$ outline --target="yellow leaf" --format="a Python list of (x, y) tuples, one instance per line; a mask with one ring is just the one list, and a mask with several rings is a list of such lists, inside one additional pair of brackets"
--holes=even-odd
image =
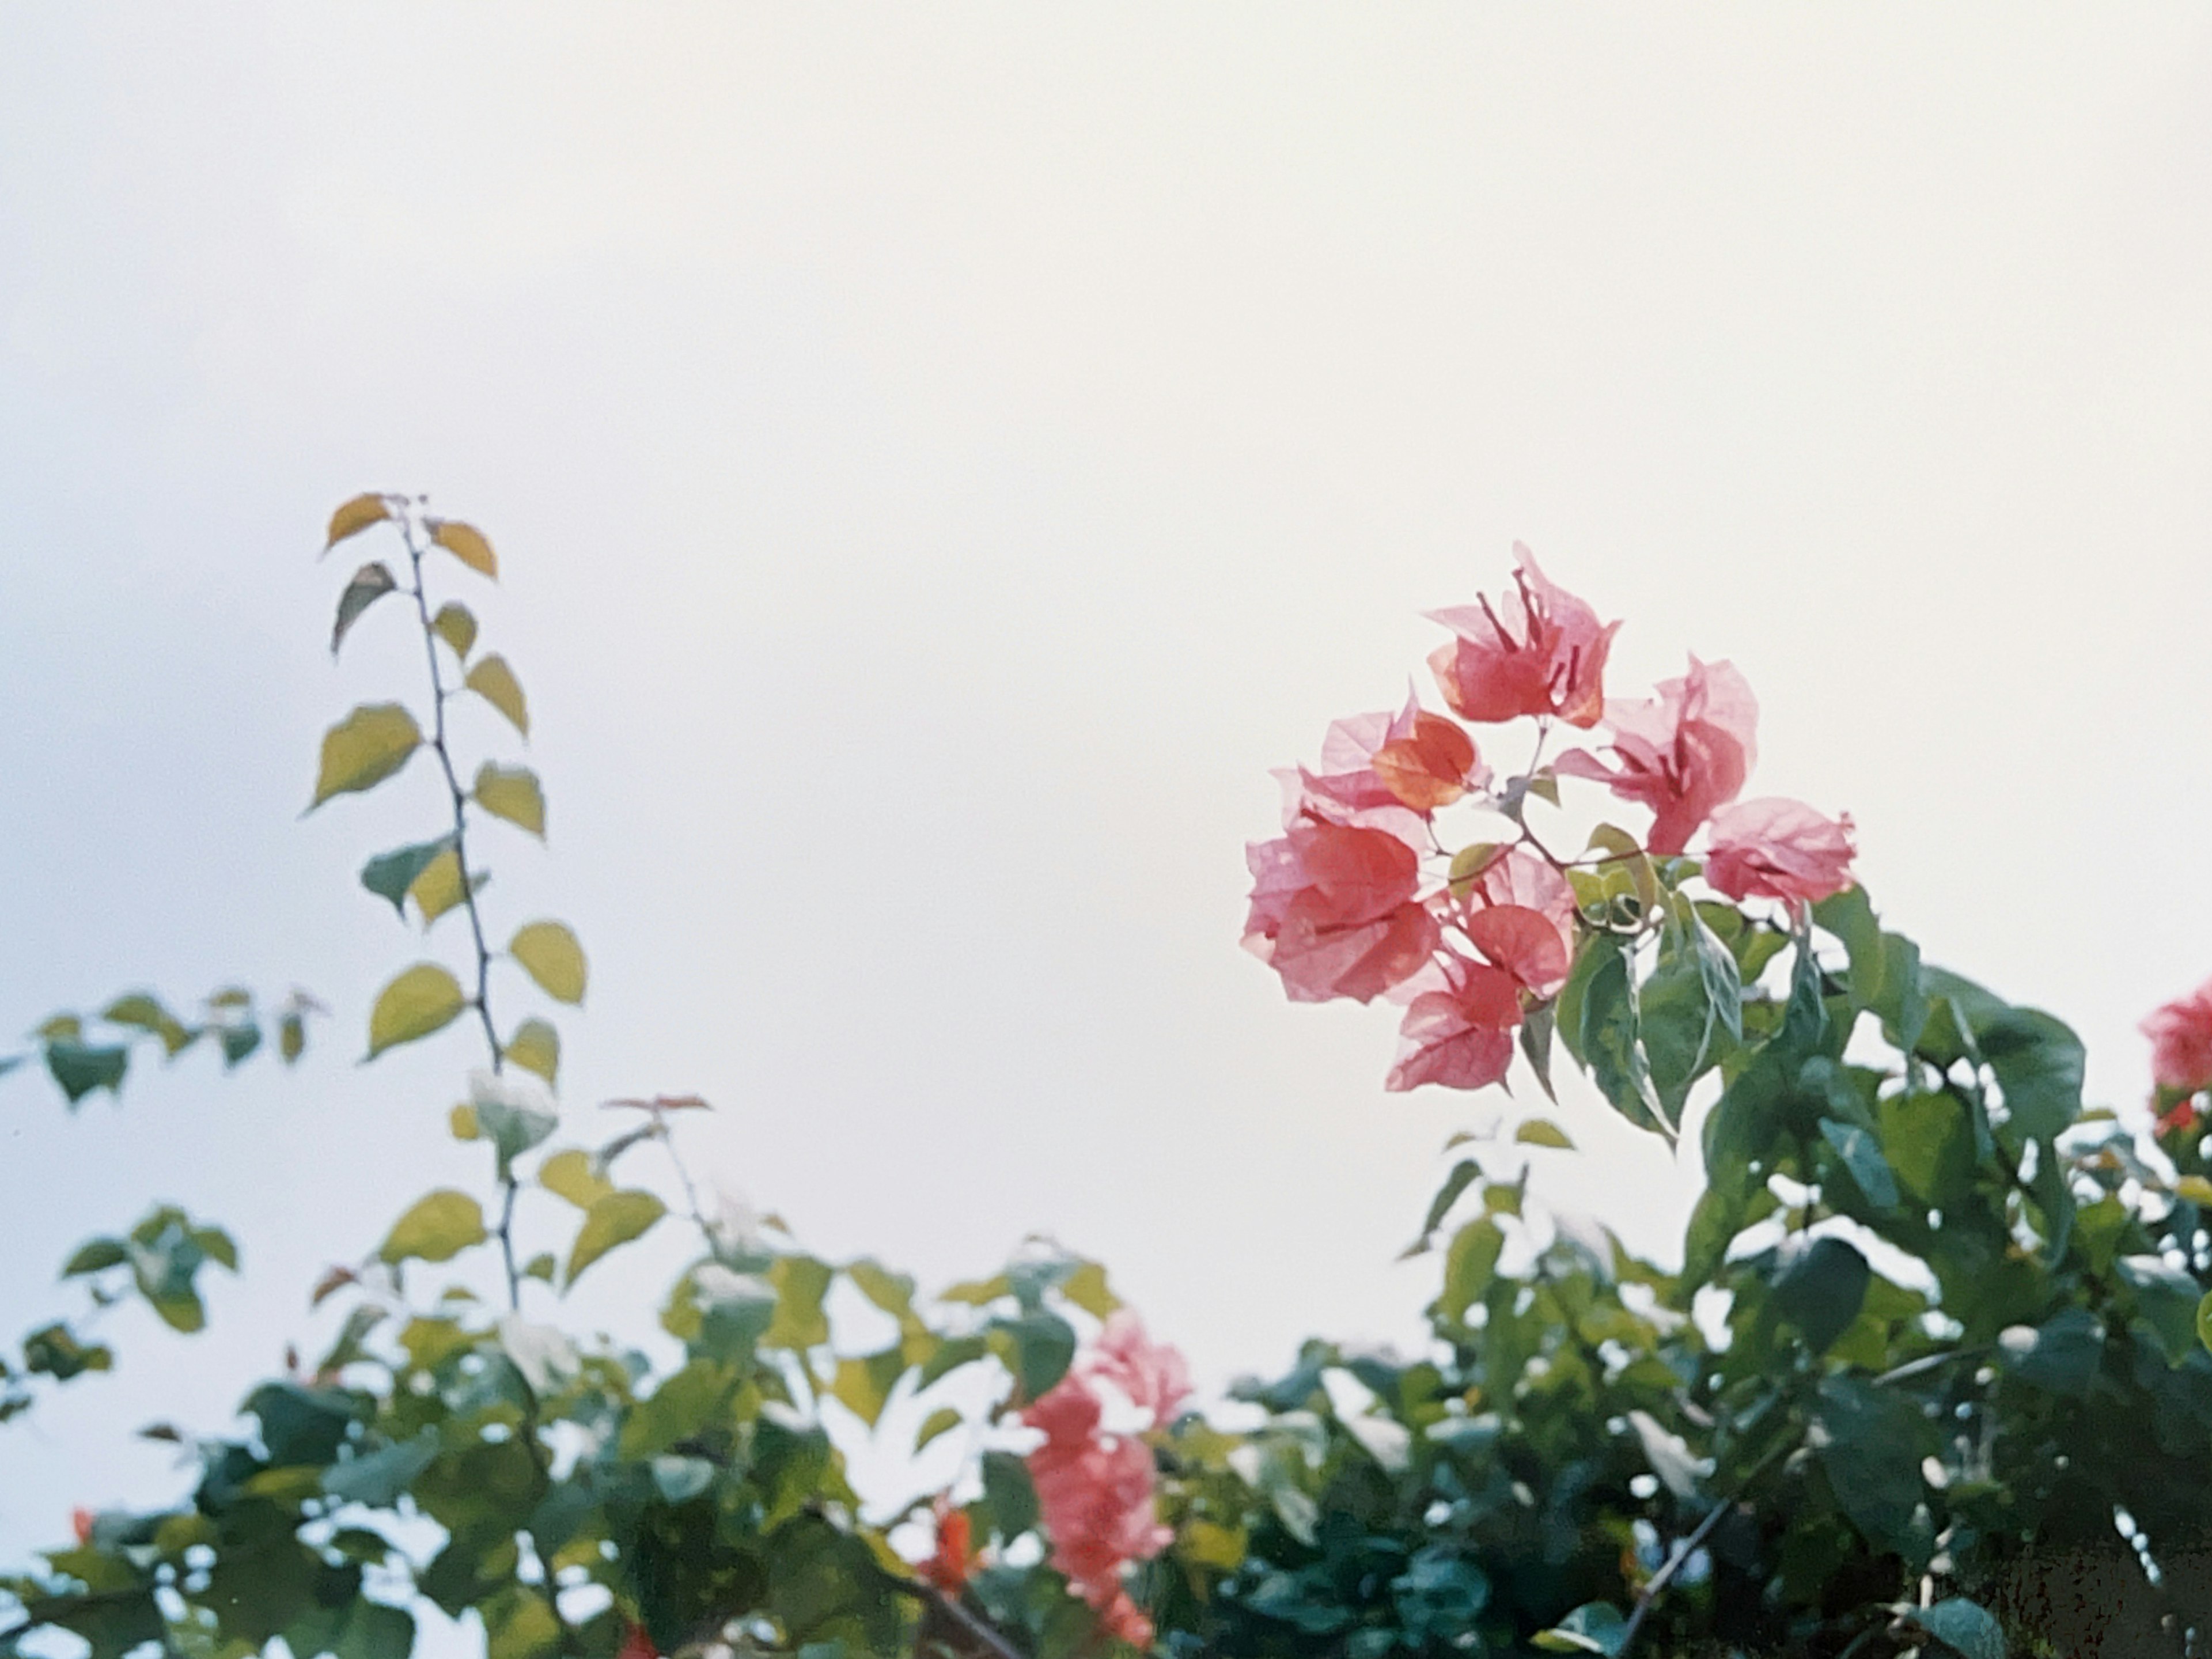
[(449, 1115), (449, 1127), (455, 1139), (463, 1141), (473, 1141), (480, 1137), (480, 1130), (477, 1114), (472, 1105), (465, 1103), (453, 1106)]
[(616, 1190), (610, 1182), (596, 1171), (587, 1153), (573, 1148), (551, 1154), (540, 1167), (538, 1177), (542, 1187), (587, 1212), (598, 1200)]
[(464, 683), (501, 712), (522, 735), (528, 736), (529, 724), (526, 703), (522, 690), (503, 657), (496, 653), (485, 657), (469, 672)]
[(364, 493), (351, 498), (337, 509), (330, 522), (325, 551), (343, 540), (392, 517), (387, 498), (377, 493)]
[(538, 776), (527, 768), (504, 769), (487, 761), (480, 769), (475, 781), (474, 797), (484, 809), (544, 838), (546, 808)]
[(466, 659), (477, 636), (477, 625), (471, 611), (458, 602), (449, 602), (442, 605), (433, 619), (432, 629), (461, 659)]
[(319, 776), (310, 810), (340, 793), (366, 791), (400, 769), (422, 742), (421, 731), (410, 711), (397, 702), (360, 706), (325, 733), (322, 744)]
[(546, 1021), (532, 1018), (521, 1022), (505, 1048), (505, 1057), (513, 1063), (543, 1078), (550, 1085), (556, 1084), (560, 1054), (560, 1042), (556, 1030)]
[(433, 541), (454, 554), (462, 562), (488, 577), (497, 578), (497, 559), (487, 539), (475, 527), (460, 521), (428, 520)]
[(647, 1191), (628, 1189), (607, 1192), (591, 1204), (569, 1256), (564, 1275), (564, 1285), (572, 1285), (581, 1272), (609, 1250), (642, 1236), (666, 1212), (663, 1200)]
[(467, 1006), (458, 981), (445, 967), (426, 962), (403, 971), (378, 994), (370, 1018), (368, 1059), (389, 1048), (430, 1035), (452, 1022)]
[(587, 977), (585, 957), (573, 933), (565, 925), (553, 921), (537, 921), (520, 928), (509, 945), (509, 953), (548, 994), (562, 1002), (579, 1005), (584, 998)]
[(453, 849), (449, 846), (437, 854), (409, 885), (408, 894), (416, 901), (425, 928), (464, 901), (459, 859)]
[(475, 1199), (453, 1189), (439, 1189), (419, 1200), (396, 1224), (380, 1250), (380, 1259), (391, 1265), (411, 1258), (433, 1262), (447, 1261), (465, 1248), (483, 1243), (487, 1237), (480, 1207)]
[(1070, 1303), (1102, 1321), (1111, 1316), (1121, 1304), (1119, 1297), (1109, 1288), (1105, 1269), (1097, 1261), (1082, 1261), (1060, 1286), (1060, 1294)]
[(914, 1449), (917, 1454), (943, 1434), (957, 1427), (963, 1420), (959, 1412), (951, 1407), (940, 1407), (930, 1413), (918, 1429)]
[(2201, 1175), (2191, 1174), (2180, 1176), (2175, 1182), (2172, 1189), (2175, 1196), (2201, 1206), (2212, 1206), (2212, 1181)]
[(1513, 1138), (1517, 1144), (1573, 1151), (1574, 1144), (1564, 1131), (1547, 1119), (1532, 1118), (1520, 1124)]

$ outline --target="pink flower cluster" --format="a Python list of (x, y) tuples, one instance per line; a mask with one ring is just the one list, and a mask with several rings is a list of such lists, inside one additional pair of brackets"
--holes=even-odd
[(1125, 1310), (1112, 1316), (1091, 1352), (1062, 1380), (1020, 1413), (1023, 1422), (1045, 1436), (1026, 1461), (1052, 1550), (1050, 1560), (1111, 1633), (1140, 1648), (1150, 1645), (1152, 1622), (1131, 1599), (1121, 1578), (1125, 1565), (1157, 1555), (1174, 1536), (1158, 1520), (1153, 1505), (1154, 1469), (1152, 1449), (1139, 1437), (1102, 1431), (1104, 1407), (1097, 1386), (1103, 1383), (1150, 1415), (1154, 1426), (1166, 1425), (1191, 1389), (1185, 1363), (1176, 1348), (1148, 1340), (1136, 1316)]
[[(1531, 780), (1516, 780), (1510, 799), (1490, 795), (1491, 775), (1466, 730), (1409, 699), (1404, 710), (1336, 721), (1323, 741), (1322, 771), (1287, 774), (1284, 836), (1247, 848), (1254, 884), (1243, 943), (1278, 972), (1291, 1000), (1389, 998), (1406, 1004), (1401, 1053), (1386, 1086), (1402, 1091), (1425, 1083), (1476, 1089), (1504, 1077), (1526, 1011), (1555, 996), (1566, 979), (1577, 942), (1577, 908), (1564, 864), (1540, 847), (1513, 810)], [(1575, 749), (1553, 762), (1553, 774), (1595, 781), (1653, 815), (1643, 844), (1651, 854), (1678, 855), (1705, 829), (1704, 879), (1731, 899), (1765, 898), (1802, 907), (1851, 886), (1852, 824), (1787, 799), (1737, 800), (1755, 761), (1756, 699), (1732, 664), (1698, 662), (1640, 702), (1606, 698), (1601, 682), (1617, 623), (1601, 623), (1591, 606), (1547, 580), (1526, 547), (1518, 547), (1515, 590), (1499, 600), (1431, 614), (1456, 636), (1429, 659), (1445, 704), (1463, 720), (1488, 725), (1525, 717), (1602, 732), (1610, 759)], [(1456, 880), (1424, 873), (1424, 859), (1444, 855), (1433, 828), (1437, 810), (1468, 798), (1513, 816), (1519, 838)]]
[(2212, 1085), (2212, 980), (2190, 994), (2164, 1005), (2142, 1022), (2140, 1030), (2153, 1042), (2152, 1073), (2162, 1096), (2185, 1096), (2159, 1119), (2161, 1131), (2185, 1127), (2196, 1116), (2196, 1097)]

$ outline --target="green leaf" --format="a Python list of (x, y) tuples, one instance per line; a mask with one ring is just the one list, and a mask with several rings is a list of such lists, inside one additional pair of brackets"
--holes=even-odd
[(464, 684), (491, 704), (523, 735), (528, 736), (529, 722), (526, 696), (507, 661), (496, 653), (482, 659), (468, 672)]
[(2212, 1293), (2208, 1293), (2200, 1302), (2197, 1311), (2196, 1327), (2200, 1343), (2209, 1351), (2212, 1351)]
[(937, 1438), (957, 1427), (963, 1420), (958, 1410), (950, 1407), (940, 1407), (928, 1415), (917, 1430), (914, 1450), (917, 1455)]
[(557, 1119), (553, 1113), (487, 1097), (475, 1102), (474, 1111), (479, 1132), (492, 1141), (497, 1156), (499, 1178), (503, 1183), (511, 1178), (512, 1161), (550, 1137), (557, 1127)]
[(1895, 1096), (1880, 1102), (1876, 1109), (1881, 1151), (1899, 1184), (1922, 1203), (1937, 1208), (1951, 1208), (1969, 1192), (1975, 1166), (1966, 1105), (1948, 1091)]
[(876, 1425), (897, 1380), (907, 1368), (902, 1345), (895, 1345), (890, 1348), (863, 1357), (841, 1358), (837, 1363), (830, 1393), (871, 1428)]
[(489, 578), (497, 578), (497, 559), (487, 539), (475, 527), (461, 521), (431, 519), (424, 520), (434, 543), (451, 552), (466, 566)]
[(1768, 1304), (1773, 1313), (1796, 1326), (1814, 1353), (1825, 1352), (1859, 1315), (1872, 1275), (1868, 1261), (1857, 1249), (1843, 1239), (1824, 1236), (1808, 1240), (1798, 1234), (1786, 1242), (1778, 1253)]
[(64, 1279), (96, 1273), (123, 1263), (129, 1258), (128, 1249), (121, 1240), (102, 1236), (88, 1241), (72, 1255), (61, 1272)]
[(2007, 1659), (2007, 1644), (1998, 1621), (1978, 1604), (1966, 1598), (1951, 1596), (1924, 1608), (1905, 1608), (1903, 1619), (1916, 1625), (1946, 1648), (1966, 1659)]
[(339, 793), (366, 791), (398, 772), (422, 743), (422, 732), (411, 712), (398, 703), (362, 705), (327, 732), (323, 740), (318, 779), (309, 811)]
[(337, 657), (347, 632), (372, 604), (398, 588), (389, 568), (380, 562), (371, 562), (360, 568), (342, 593), (336, 613), (331, 644), (331, 653)]
[(282, 1013), (279, 1021), (279, 1047), (281, 1056), (288, 1066), (296, 1062), (303, 1054), (306, 1045), (306, 1029), (303, 1013), (296, 1006)]
[(597, 1171), (588, 1154), (578, 1149), (568, 1149), (550, 1155), (540, 1166), (538, 1176), (540, 1185), (580, 1208), (587, 1211), (600, 1200), (616, 1190), (612, 1184)]
[(980, 1461), (984, 1498), (995, 1531), (1003, 1541), (1010, 1541), (1036, 1527), (1039, 1517), (1038, 1500), (1026, 1466), (1020, 1457), (1003, 1451), (986, 1451)]
[(666, 1213), (666, 1206), (658, 1196), (642, 1190), (625, 1189), (611, 1192), (595, 1200), (586, 1211), (581, 1229), (571, 1249), (564, 1273), (564, 1286), (572, 1287), (580, 1273), (609, 1251), (643, 1235)]
[(262, 1034), (258, 1025), (248, 1024), (232, 1024), (218, 1027), (219, 1039), (227, 1069), (241, 1062), (258, 1048), (262, 1041)]
[(1572, 1151), (1576, 1146), (1564, 1130), (1547, 1118), (1533, 1118), (1525, 1121), (1517, 1127), (1514, 1135), (1515, 1143), (1530, 1146)]
[(48, 1069), (72, 1107), (94, 1089), (105, 1088), (118, 1095), (128, 1066), (128, 1049), (122, 1046), (90, 1046), (73, 1040), (49, 1041), (45, 1050)]
[(1614, 1659), (1623, 1653), (1627, 1630), (1624, 1616), (1611, 1603), (1601, 1602), (1587, 1603), (1572, 1610), (1558, 1625), (1531, 1638), (1534, 1645), (1545, 1651), (1599, 1654)]
[(363, 493), (349, 499), (336, 510), (329, 524), (325, 552), (342, 541), (392, 517), (387, 497), (377, 493)]
[(372, 1059), (390, 1048), (415, 1041), (440, 1030), (462, 1012), (468, 1004), (455, 977), (443, 966), (424, 962), (404, 970), (387, 984), (377, 997), (370, 1016), (368, 1058)]
[(2079, 1397), (2087, 1391), (2101, 1366), (2106, 1330), (2087, 1308), (2065, 1308), (2039, 1327), (2013, 1326), (1999, 1333), (1997, 1351), (2007, 1370), (2030, 1384), (2063, 1397)]
[(519, 826), (543, 839), (545, 832), (545, 805), (541, 787), (535, 773), (527, 768), (503, 768), (488, 761), (480, 767), (474, 783), (473, 797), (485, 810)]
[[(457, 850), (450, 845), (437, 852), (410, 884), (406, 893), (415, 900), (425, 931), (444, 915), (461, 905), (468, 896), (463, 890), (460, 862)], [(471, 872), (470, 891), (481, 890), (489, 879), (488, 872)]]
[(1866, 1539), (1878, 1548), (1897, 1552), (1917, 1571), (1933, 1553), (1933, 1534), (1917, 1512), (1925, 1492), (1920, 1464), (1936, 1448), (1936, 1431), (1911, 1395), (1847, 1375), (1831, 1375), (1819, 1382), (1817, 1455), (1838, 1504)]
[(1821, 1136), (1840, 1158), (1854, 1182), (1874, 1206), (1882, 1210), (1893, 1209), (1900, 1200), (1896, 1181), (1874, 1136), (1856, 1126), (1823, 1117), (1819, 1125)]
[(408, 1210), (394, 1225), (378, 1253), (380, 1260), (392, 1266), (413, 1258), (433, 1263), (449, 1260), (462, 1250), (481, 1243), (488, 1237), (480, 1206), (472, 1196), (451, 1189), (437, 1189), (426, 1195)]
[(337, 1501), (363, 1504), (376, 1508), (389, 1508), (437, 1455), (441, 1443), (436, 1429), (428, 1426), (410, 1439), (330, 1464), (322, 1474), (322, 1491)]
[(167, 1053), (172, 1057), (191, 1045), (198, 1034), (183, 1025), (159, 1000), (146, 994), (131, 994), (118, 999), (103, 1010), (100, 1017), (109, 1023), (148, 1031), (159, 1037)]
[(2179, 1366), (2198, 1346), (2197, 1317), (2202, 1301), (2202, 1289), (2191, 1274), (2154, 1254), (2122, 1257), (2113, 1265), (2118, 1279), (2130, 1289), (2139, 1320), (2148, 1327), (2170, 1365)]
[(707, 1491), (714, 1484), (714, 1465), (704, 1459), (693, 1456), (664, 1454), (651, 1460), (649, 1467), (653, 1484), (663, 1503), (681, 1504)]
[(1595, 1083), (1621, 1115), (1641, 1128), (1657, 1130), (1668, 1126), (1650, 1078), (1642, 1045), (1637, 992), (1628, 954), (1617, 950), (1601, 958), (1587, 983), (1580, 1009), (1580, 1049)]
[(1036, 1312), (992, 1321), (993, 1346), (1014, 1375), (1024, 1400), (1038, 1400), (1065, 1376), (1073, 1358), (1077, 1345), (1074, 1331), (1066, 1322), (1050, 1312)]
[(764, 1275), (775, 1288), (778, 1297), (775, 1317), (762, 1337), (763, 1346), (802, 1351), (829, 1341), (830, 1329), (822, 1305), (835, 1273), (829, 1265), (808, 1255), (779, 1256)]
[(1097, 1261), (1085, 1261), (1079, 1263), (1060, 1286), (1060, 1294), (1070, 1304), (1103, 1322), (1122, 1306), (1121, 1298), (1110, 1289), (1105, 1268)]
[(33, 1332), (22, 1340), (23, 1368), (31, 1374), (52, 1376), (58, 1382), (67, 1382), (85, 1372), (112, 1370), (113, 1352), (103, 1345), (82, 1343), (66, 1326), (58, 1322)]
[(520, 963), (544, 991), (558, 1000), (573, 1005), (582, 1002), (586, 986), (587, 972), (585, 957), (574, 933), (565, 925), (547, 920), (527, 924), (516, 933), (508, 947), (509, 954)]
[(1550, 1076), (1551, 1049), (1555, 1031), (1557, 1002), (1544, 1002), (1528, 1010), (1523, 1019), (1519, 1034), (1520, 1048), (1538, 1082), (1548, 1099), (1557, 1104), (1557, 1095)]
[(1453, 896), (1463, 901), (1467, 898), (1481, 876), (1509, 850), (1504, 843), (1475, 842), (1459, 849), (1451, 859), (1448, 877)]
[(1486, 1291), (1504, 1245), (1503, 1235), (1494, 1220), (1486, 1215), (1466, 1224), (1455, 1234), (1447, 1251), (1443, 1285), (1437, 1309), (1442, 1317), (1464, 1324), (1467, 1310)]
[(477, 639), (478, 631), (477, 621), (468, 607), (458, 602), (447, 602), (441, 606), (432, 621), (432, 630), (448, 644), (459, 658), (466, 660)]
[(522, 1021), (504, 1048), (506, 1060), (541, 1077), (550, 1085), (556, 1084), (560, 1056), (560, 1041), (556, 1030), (544, 1020), (533, 1018)]
[(362, 868), (360, 881), (366, 890), (393, 904), (395, 912), (404, 919), (404, 901), (412, 885), (434, 859), (452, 847), (452, 836), (447, 836), (428, 842), (405, 846), (372, 858)]
[(1426, 1251), (1438, 1226), (1468, 1187), (1481, 1176), (1480, 1167), (1473, 1160), (1464, 1159), (1456, 1163), (1431, 1201), (1419, 1235), (1413, 1244), (1400, 1255), (1400, 1260), (1408, 1260)]

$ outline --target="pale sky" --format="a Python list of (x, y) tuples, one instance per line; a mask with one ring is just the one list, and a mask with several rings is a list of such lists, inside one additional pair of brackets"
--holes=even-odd
[[(1429, 1277), (1396, 1267), (1451, 1132), (1496, 1115), (1500, 1097), (1384, 1094), (1391, 1010), (1297, 1007), (1237, 945), (1245, 841), (1274, 832), (1277, 767), (1313, 758), (1329, 719), (1397, 702), (1440, 632), (1418, 615), (1501, 586), (1517, 538), (1622, 629), (1611, 687), (1633, 696), (1697, 653), (1739, 665), (1764, 708), (1753, 788), (1853, 813), (1875, 900), (1936, 959), (2069, 1018), (2090, 1042), (2092, 1095), (2133, 1110), (2145, 1089), (2140, 1015), (2212, 973), (2212, 896), (2202, 872), (2212, 686), (2212, 21), (2199, 6), (1518, 7), (100, 6), (18, 2), (0, 15), (0, 1030), (143, 984), (184, 1001), (228, 981), (310, 988), (340, 1012), (298, 1073), (190, 1058), (70, 1117), (37, 1076), (1, 1081), (9, 1239), (0, 1325), (11, 1337), (72, 1304), (50, 1275), (75, 1243), (168, 1198), (235, 1229), (247, 1260), (196, 1340), (114, 1318), (123, 1369), (0, 1431), (0, 1558), (63, 1536), (70, 1508), (180, 1495), (169, 1451), (125, 1437), (156, 1416), (212, 1431), (310, 1322), (305, 1292), (325, 1263), (367, 1252), (416, 1192), (481, 1177), (444, 1122), (473, 1054), (465, 1030), (357, 1067), (367, 1000), (419, 946), (353, 879), (366, 855), (438, 829), (428, 771), (301, 820), (320, 732), (352, 702), (419, 693), (398, 612), (372, 613), (336, 671), (325, 649), (331, 604), (366, 543), (315, 562), (330, 507), (359, 489), (418, 490), (489, 534), (507, 568), (498, 590), (453, 577), (531, 694), (551, 847), (487, 836), (495, 918), (566, 917), (592, 954), (588, 1009), (566, 1018), (565, 1103), (586, 1134), (609, 1094), (699, 1091), (718, 1104), (691, 1156), (833, 1255), (873, 1251), (937, 1284), (991, 1268), (1033, 1229), (1109, 1261), (1124, 1293), (1212, 1380), (1284, 1365), (1301, 1334), (1405, 1338)], [(1564, 1114), (1589, 1156), (1547, 1155), (1549, 1190), (1663, 1249), (1686, 1182), (1583, 1098)], [(635, 1328), (679, 1257), (673, 1234), (605, 1268), (575, 1316)]]

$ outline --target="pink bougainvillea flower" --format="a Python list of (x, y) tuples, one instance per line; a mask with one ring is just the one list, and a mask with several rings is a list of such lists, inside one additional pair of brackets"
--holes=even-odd
[(1831, 819), (1801, 802), (1783, 798), (1765, 798), (1721, 807), (1711, 817), (1710, 848), (1703, 869), (1707, 882), (1738, 902), (1749, 897), (1778, 898), (1795, 905), (1814, 902), (1851, 887), (1854, 880), (1849, 867), (1855, 854), (1850, 817)]
[(1528, 907), (1507, 904), (1489, 906), (1474, 912), (1462, 922), (1462, 931), (1482, 955), (1539, 999), (1549, 997), (1562, 988), (1568, 976), (1571, 957), (1558, 926), (1542, 912)]
[[(1334, 721), (1324, 738), (1319, 772), (1301, 767), (1277, 772), (1285, 787), (1285, 827), (1316, 820), (1386, 830), (1419, 850), (1427, 844), (1426, 823), (1434, 808), (1414, 804), (1418, 794), (1444, 795), (1440, 779), (1449, 772), (1449, 739), (1423, 722), (1457, 730), (1442, 717), (1424, 713), (1411, 695), (1400, 713), (1374, 712)], [(1459, 793), (1482, 786), (1487, 776), (1476, 763), (1469, 739), (1468, 757), (1456, 779)]]
[(1401, 1025), (1401, 1046), (1384, 1085), (1390, 1091), (1406, 1091), (1426, 1083), (1472, 1091), (1501, 1080), (1509, 1068), (1513, 1050), (1513, 1034), (1522, 1018), (1519, 982), (1504, 969), (1465, 962), (1453, 963), (1445, 989), (1423, 994), (1410, 1003)]
[(1408, 808), (1425, 815), (1466, 795), (1477, 769), (1478, 757), (1475, 744), (1462, 727), (1447, 718), (1424, 711), (1414, 714), (1410, 732), (1391, 738), (1376, 750), (1372, 764), (1380, 781), (1394, 798)]
[(1519, 906), (1538, 912), (1557, 929), (1562, 951), (1571, 962), (1577, 939), (1577, 907), (1572, 890), (1563, 873), (1522, 847), (1508, 849), (1480, 872), (1468, 895), (1468, 902), (1493, 906)]
[(1110, 1384), (1134, 1405), (1150, 1413), (1156, 1426), (1165, 1426), (1192, 1389), (1187, 1363), (1173, 1345), (1152, 1342), (1136, 1313), (1123, 1308), (1109, 1317), (1097, 1340), (1087, 1366), (1088, 1374)]
[(1617, 766), (1611, 769), (1584, 750), (1568, 751), (1554, 763), (1558, 773), (1604, 781), (1619, 797), (1640, 802), (1656, 813), (1646, 845), (1652, 854), (1679, 854), (1698, 827), (1719, 807), (1736, 798), (1755, 760), (1756, 701), (1741, 674), (1726, 661), (1707, 665), (1692, 657), (1686, 677), (1659, 683), (1656, 698), (1632, 703), (1609, 702), (1605, 714)]
[(2163, 1006), (2143, 1021), (2139, 1029), (2153, 1042), (2152, 1073), (2160, 1089), (2193, 1093), (2212, 1086), (2212, 980), (2191, 993)]
[(1427, 613), (1459, 636), (1437, 650), (1428, 659), (1448, 704), (1462, 718), (1478, 722), (1499, 722), (1526, 715), (1555, 715), (1580, 728), (1595, 726), (1605, 709), (1601, 679), (1611, 640), (1620, 623), (1601, 624), (1590, 605), (1546, 580), (1528, 548), (1516, 543), (1516, 589), (1494, 608), (1486, 598), (1477, 605)]
[(1383, 830), (1325, 823), (1308, 823), (1293, 827), (1285, 837), (1248, 848), (1248, 862), (1255, 880), (1243, 939), (1244, 946), (1277, 970), (1291, 1000), (1318, 1001), (1342, 996), (1365, 1002), (1419, 970), (1435, 947), (1438, 932), (1434, 916), (1413, 898), (1419, 878), (1419, 858), (1404, 842)]

